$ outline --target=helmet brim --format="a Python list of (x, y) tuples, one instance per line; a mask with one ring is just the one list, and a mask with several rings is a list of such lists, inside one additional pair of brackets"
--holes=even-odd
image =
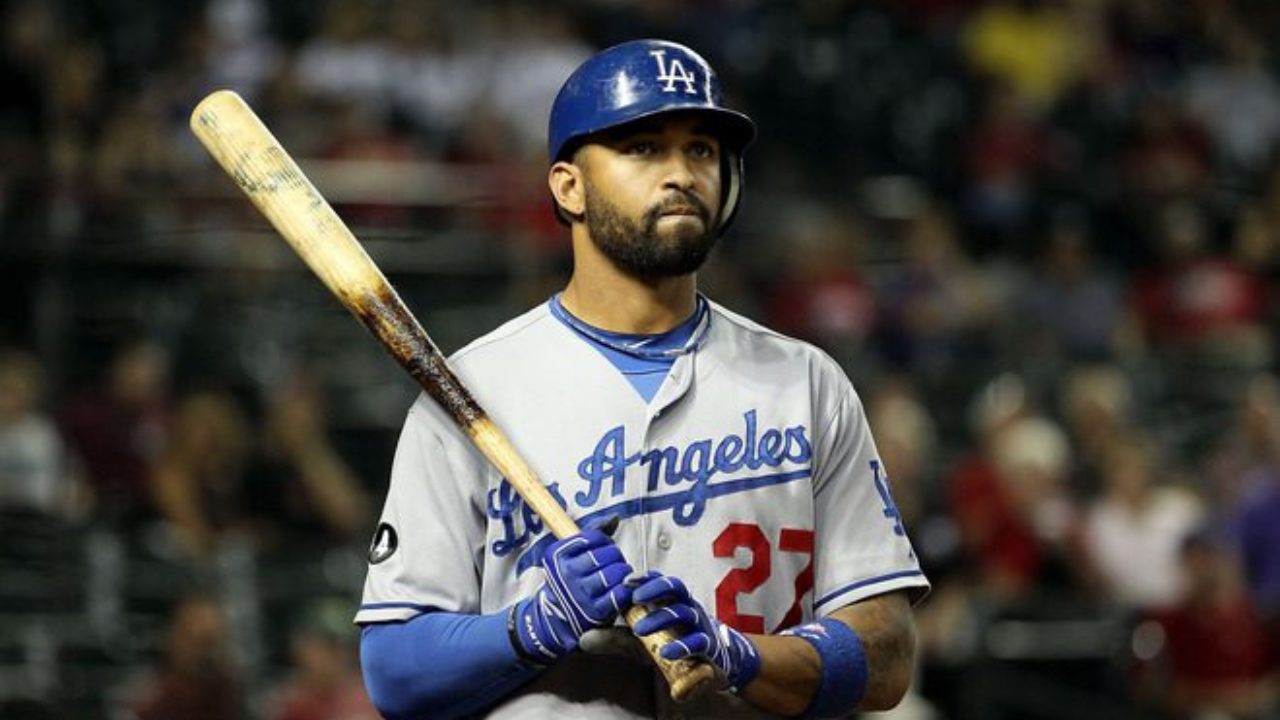
[(626, 121), (618, 122), (610, 118), (599, 123), (595, 126), (585, 128), (564, 140), (551, 162), (566, 160), (578, 149), (603, 133), (616, 134), (625, 134), (627, 128), (658, 116), (670, 114), (691, 114), (704, 116), (710, 121), (716, 136), (728, 152), (739, 156), (756, 139), (757, 131), (755, 123), (746, 115), (731, 109), (719, 107), (700, 107), (674, 103), (668, 106), (659, 106), (645, 112), (627, 116)]

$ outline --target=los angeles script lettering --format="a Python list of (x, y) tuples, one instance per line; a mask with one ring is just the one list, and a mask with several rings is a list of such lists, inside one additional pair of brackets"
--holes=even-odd
[[(717, 440), (711, 438), (694, 441), (683, 448), (672, 446), (640, 452), (628, 452), (625, 428), (619, 425), (607, 431), (597, 442), (593, 451), (577, 465), (577, 476), (585, 485), (569, 496), (578, 508), (590, 509), (625, 495), (628, 469), (637, 465), (646, 471), (646, 495), (663, 494), (665, 488), (677, 488), (673, 502), (661, 504), (672, 508), (674, 521), (681, 526), (693, 525), (703, 516), (708, 496), (707, 490), (716, 476), (749, 475), (743, 472), (777, 468), (786, 463), (793, 463), (796, 469), (807, 467), (812, 457), (812, 447), (803, 425), (759, 431), (756, 410), (744, 412), (742, 433), (729, 434)], [(542, 531), (542, 523), (505, 480), (488, 494), (487, 511), (490, 517), (501, 522), (504, 536), (493, 543), (493, 552), (501, 557), (521, 547)], [(548, 487), (563, 506), (569, 506), (557, 482)], [(626, 516), (645, 512), (642, 505), (629, 506), (618, 514)]]

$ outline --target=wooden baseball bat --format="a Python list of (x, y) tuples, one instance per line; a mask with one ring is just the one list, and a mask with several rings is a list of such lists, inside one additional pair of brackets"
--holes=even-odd
[[(386, 350), (450, 416), (559, 539), (578, 533), (579, 527), (447, 365), (443, 355), (342, 220), (245, 101), (231, 90), (217, 90), (203, 99), (192, 112), (189, 126), (207, 150), (341, 303), (370, 330)], [(708, 662), (690, 659), (674, 662), (660, 658), (659, 648), (677, 637), (671, 631), (640, 638), (668, 682), (673, 699), (683, 702), (713, 685), (715, 670)], [(626, 621), (632, 626), (649, 612), (637, 604), (626, 613)]]

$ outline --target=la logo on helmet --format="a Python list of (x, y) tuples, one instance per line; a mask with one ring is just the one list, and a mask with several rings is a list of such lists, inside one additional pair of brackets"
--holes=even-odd
[(655, 60), (658, 67), (657, 81), (664, 83), (663, 92), (676, 92), (675, 84), (679, 82), (684, 84), (684, 93), (696, 96), (697, 92), (695, 85), (696, 76), (685, 68), (679, 58), (672, 59), (668, 64), (665, 58), (666, 50), (653, 50), (649, 53)]

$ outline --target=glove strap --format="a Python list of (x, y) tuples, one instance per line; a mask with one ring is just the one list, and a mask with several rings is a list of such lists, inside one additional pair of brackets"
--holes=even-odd
[(518, 624), (520, 617), (524, 615), (520, 610), (522, 603), (518, 602), (510, 608), (507, 617), (507, 628), (508, 638), (520, 661), (527, 666), (540, 669), (550, 667), (552, 662), (548, 659), (527, 650), (524, 643), (521, 639)]
[(716, 621), (719, 625), (718, 629), (723, 650), (736, 660), (733, 665), (733, 676), (728, 678), (731, 692), (738, 693), (748, 685), (759, 673), (761, 661), (757, 647), (746, 635), (727, 625)]

